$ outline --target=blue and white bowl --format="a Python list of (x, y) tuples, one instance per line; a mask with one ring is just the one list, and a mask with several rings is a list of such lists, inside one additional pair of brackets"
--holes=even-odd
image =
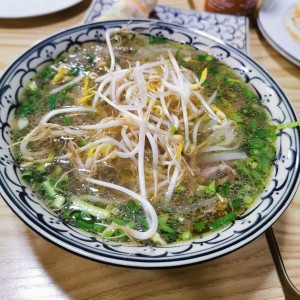
[(187, 265), (205, 261), (222, 256), (239, 248), (250, 242), (261, 234), (276, 221), (288, 206), (292, 200), (299, 182), (299, 144), (300, 133), (298, 129), (285, 129), (278, 132), (277, 151), (273, 173), (269, 183), (262, 194), (248, 211), (228, 226), (216, 232), (196, 240), (163, 247), (153, 247), (122, 245), (118, 243), (104, 244), (94, 236), (64, 223), (38, 200), (30, 189), (21, 182), (19, 170), (13, 159), (9, 146), (11, 142), (11, 122), (24, 87), (31, 77), (44, 65), (75, 44), (104, 38), (106, 29), (119, 28), (126, 24), (130, 29), (144, 34), (157, 36), (189, 44), (195, 47), (208, 52), (222, 60), (242, 76), (245, 82), (250, 83), (256, 91), (262, 104), (266, 107), (274, 123), (291, 122), (296, 120), (295, 114), (287, 98), (272, 78), (258, 64), (241, 52), (202, 32), (186, 28), (182, 26), (147, 20), (133, 20), (129, 24), (128, 20), (119, 20), (84, 25), (58, 33), (40, 42), (21, 55), (6, 71), (0, 80), (0, 121), (1, 125), (0, 150), (0, 191), (3, 198), (13, 211), (28, 225), (45, 238), (59, 246), (74, 253), (96, 261), (131, 267), (152, 268), (162, 268)]

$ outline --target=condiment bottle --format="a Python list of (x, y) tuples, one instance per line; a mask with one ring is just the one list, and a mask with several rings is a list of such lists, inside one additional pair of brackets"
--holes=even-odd
[(205, 5), (205, 10), (209, 12), (222, 13), (226, 14), (241, 15), (250, 15), (254, 13), (255, 11), (258, 0), (206, 0)]

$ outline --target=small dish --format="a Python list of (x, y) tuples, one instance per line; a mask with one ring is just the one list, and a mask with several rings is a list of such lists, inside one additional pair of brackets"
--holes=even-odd
[(12, 0), (0, 0), (0, 8), (1, 6), (0, 14), (0, 18), (22, 18), (39, 16), (56, 12), (65, 9), (74, 5), (82, 1), (83, 0), (63, 0), (65, 1), (55, 0), (50, 1), (44, 0), (28, 0), (24, 1)]
[(250, 58), (238, 50), (211, 36), (197, 30), (188, 29), (183, 26), (156, 21), (146, 20), (119, 20), (88, 24), (66, 30), (49, 37), (35, 45), (13, 62), (0, 79), (1, 108), (0, 113), (1, 134), (0, 139), (0, 191), (3, 198), (13, 211), (28, 225), (42, 236), (59, 246), (74, 253), (93, 260), (123, 266), (145, 268), (165, 268), (183, 266), (206, 261), (225, 255), (245, 245), (255, 239), (274, 223), (289, 205), (293, 198), (299, 183), (300, 153), (299, 154), (300, 134), (299, 130), (289, 128), (279, 131), (277, 145), (277, 154), (274, 164), (274, 170), (269, 183), (260, 197), (256, 200), (255, 204), (240, 217), (229, 225), (218, 231), (201, 238), (181, 243), (158, 247), (148, 246), (134, 246), (117, 243), (104, 243), (91, 234), (82, 231), (64, 223), (38, 200), (30, 189), (22, 183), (18, 167), (15, 163), (9, 146), (11, 142), (11, 123), (19, 97), (25, 85), (41, 66), (54, 59), (60, 54), (71, 46), (85, 42), (102, 38), (107, 30), (120, 28), (125, 25), (131, 30), (144, 34), (167, 38), (192, 45), (197, 48), (208, 52), (223, 61), (242, 76), (246, 82), (250, 83), (256, 91), (262, 104), (266, 107), (274, 123), (293, 122), (297, 119), (287, 98), (272, 78), (257, 64)]
[(276, 50), (282, 55), (290, 61), (296, 65), (300, 66), (300, 40), (297, 41), (288, 30), (287, 22), (291, 17), (291, 13), (294, 9), (294, 5), (300, 1), (292, 0), (288, 0), (283, 3), (282, 1), (278, 0), (268, 0), (263, 2), (262, 6), (259, 11), (257, 20), (259, 28), (266, 39), (272, 46)]

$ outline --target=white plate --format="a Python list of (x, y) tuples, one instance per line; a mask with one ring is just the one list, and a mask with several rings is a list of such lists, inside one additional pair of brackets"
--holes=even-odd
[(285, 57), (296, 65), (300, 66), (300, 42), (297, 42), (291, 35), (287, 29), (285, 25), (285, 17), (288, 12), (292, 9), (294, 4), (300, 0), (265, 0), (259, 12), (258, 17), (258, 25), (262, 33), (265, 37), (268, 42), (280, 53)]
[(47, 14), (59, 11), (74, 5), (78, 3), (83, 0), (27, 0), (23, 1), (17, 0), (0, 0), (0, 18), (20, 18), (38, 16)]

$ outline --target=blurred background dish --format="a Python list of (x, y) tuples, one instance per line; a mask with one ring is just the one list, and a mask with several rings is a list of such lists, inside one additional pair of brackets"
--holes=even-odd
[(294, 0), (281, 1), (279, 0), (265, 0), (259, 10), (257, 23), (262, 33), (268, 42), (281, 54), (296, 65), (300, 66), (300, 8), (299, 10), (300, 1)]
[(65, 9), (78, 3), (83, 0), (50, 0), (52, 1), (44, 0), (28, 0), (24, 1), (12, 0), (0, 0), (0, 18), (18, 18), (31, 17), (43, 15), (56, 12)]
[[(185, 9), (163, 5), (159, 4), (155, 6), (154, 10), (150, 12), (149, 19), (158, 19), (162, 21), (174, 24), (183, 25), (203, 31), (217, 38), (222, 40), (232, 46), (245, 53), (249, 51), (248, 39), (249, 23), (247, 16), (240, 16), (224, 14), (218, 14), (195, 10)], [(114, 1), (100, 0), (93, 0), (93, 1), (85, 15), (83, 22), (86, 24), (96, 22), (111, 14), (112, 8), (113, 10)]]

